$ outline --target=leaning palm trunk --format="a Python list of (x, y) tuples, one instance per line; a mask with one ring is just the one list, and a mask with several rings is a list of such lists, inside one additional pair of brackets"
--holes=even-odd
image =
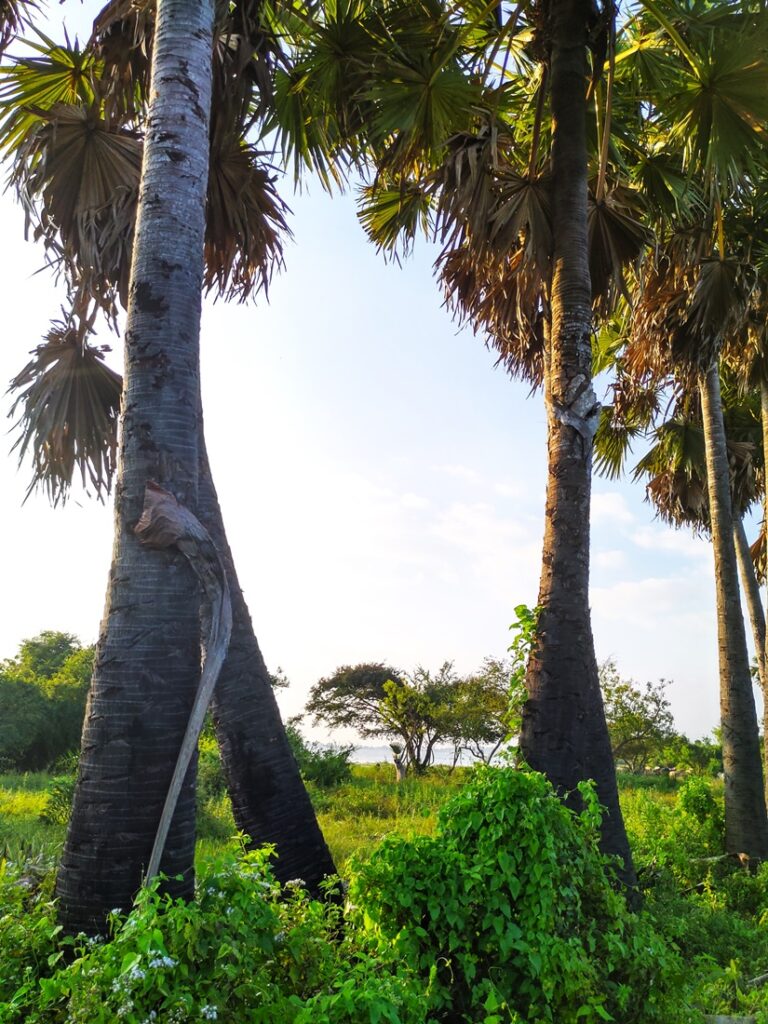
[(766, 645), (766, 621), (760, 594), (760, 588), (742, 520), (735, 520), (734, 537), (736, 551), (742, 583), (747, 600), (755, 650), (755, 656), (763, 699), (763, 773), (765, 798), (768, 805), (768, 683), (766, 679), (765, 649)]
[[(61, 921), (68, 931), (99, 931), (110, 909), (129, 907), (146, 866), (199, 677), (199, 598), (196, 580), (183, 557), (142, 548), (132, 530), (140, 516), (145, 485), (153, 479), (194, 510), (197, 497), (198, 447), (199, 339), (214, 0), (158, 0), (152, 87), (140, 191), (125, 342), (125, 375), (121, 454), (115, 506), (116, 538), (107, 599), (84, 728), (79, 774), (72, 815), (57, 884)], [(194, 881), (194, 772), (190, 772), (178, 802), (160, 867), (174, 896), (192, 894)]]
[(277, 856), (274, 871), (281, 882), (300, 877), (313, 893), (317, 893), (319, 882), (336, 870), (286, 736), (269, 677), (253, 628), (229, 547), (201, 431), (198, 515), (216, 544), (228, 577), (233, 610), (233, 627), (228, 653), (214, 693), (212, 707), (214, 723), (236, 824), (256, 845), (275, 844)]
[(766, 622), (760, 593), (760, 589), (750, 551), (743, 520), (733, 516), (733, 536), (736, 556), (743, 589), (747, 604), (755, 651), (755, 657), (761, 688), (766, 690), (765, 671)]
[(585, 133), (586, 41), (585, 6), (576, 0), (555, 0), (552, 6), (553, 38), (551, 72), (554, 269), (551, 296), (551, 329), (544, 385), (548, 415), (548, 475), (543, 563), (538, 602), (541, 608), (537, 646), (529, 661), (527, 676), (528, 698), (523, 715), (521, 751), (529, 766), (546, 774), (559, 791), (578, 803), (574, 789), (581, 780), (593, 779), (606, 813), (602, 827), (602, 849), (621, 858), (623, 879), (630, 887), (636, 880), (618, 800), (615, 772), (602, 701), (589, 612), (589, 518), (592, 446), (600, 408), (591, 385), (591, 297), (587, 247), (587, 159)]
[(745, 853), (752, 857), (762, 859), (768, 856), (768, 821), (764, 796), (757, 720), (738, 583), (738, 572), (734, 545), (727, 446), (723, 421), (718, 367), (715, 362), (700, 382), (712, 540), (715, 559), (720, 686), (720, 698), (725, 790), (726, 850), (732, 854)]

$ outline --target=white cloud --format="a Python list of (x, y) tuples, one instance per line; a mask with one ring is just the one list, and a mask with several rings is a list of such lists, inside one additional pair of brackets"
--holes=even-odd
[(634, 522), (634, 516), (630, 510), (625, 498), (617, 492), (593, 492), (591, 502), (591, 514), (593, 523), (626, 524)]
[(706, 539), (694, 536), (691, 531), (671, 527), (653, 526), (644, 526), (636, 529), (629, 535), (630, 540), (638, 547), (645, 550), (661, 552), (673, 552), (687, 557), (712, 560), (711, 546)]
[(625, 553), (618, 549), (613, 549), (609, 550), (593, 552), (592, 559), (595, 568), (608, 571), (620, 569), (625, 567), (627, 563), (627, 559)]

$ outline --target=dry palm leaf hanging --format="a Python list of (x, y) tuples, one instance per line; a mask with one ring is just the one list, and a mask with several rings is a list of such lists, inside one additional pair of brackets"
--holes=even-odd
[(43, 239), (49, 261), (62, 267), (73, 289), (84, 299), (97, 302), (107, 314), (114, 317), (116, 296), (126, 306), (133, 231), (143, 146), (134, 133), (110, 129), (97, 113), (79, 107), (59, 104), (48, 112), (39, 111), (39, 120), (20, 147), (11, 179), (21, 196), (36, 239)]
[(282, 239), (290, 233), (285, 217), (289, 211), (275, 189), (274, 178), (266, 167), (258, 164), (259, 152), (236, 139), (217, 150), (212, 150), (208, 184), (205, 244), (205, 287), (229, 299), (236, 298), (243, 301), (263, 287), (266, 291), (274, 269), (282, 265)]
[(11, 383), (9, 391), (18, 393), (10, 412), (16, 419), (19, 436), (13, 447), (21, 463), (29, 452), (33, 458), (33, 477), (27, 495), (40, 485), (54, 504), (65, 500), (72, 484), (75, 470), (79, 468), (84, 486), (91, 485), (100, 498), (109, 492), (116, 465), (117, 427), (122, 381), (104, 362), (104, 350), (88, 345), (71, 323), (54, 322), (43, 344), (35, 350), (30, 361)]
[(34, 11), (38, 8), (38, 4), (33, 0), (0, 0), (0, 53), (1, 55), (9, 43), (21, 30), (27, 24)]
[(640, 204), (638, 194), (624, 186), (617, 186), (607, 192), (600, 202), (590, 193), (588, 207), (588, 229), (589, 263), (593, 302), (601, 316), (607, 316), (614, 310), (620, 298), (628, 298), (625, 276), (627, 267), (638, 262), (644, 250), (652, 243), (653, 233), (639, 221)]

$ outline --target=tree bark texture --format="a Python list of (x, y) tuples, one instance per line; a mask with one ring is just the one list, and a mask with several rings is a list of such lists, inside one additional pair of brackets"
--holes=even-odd
[(530, 658), (527, 673), (528, 700), (524, 708), (520, 748), (528, 766), (545, 774), (570, 803), (579, 804), (574, 788), (583, 779), (593, 779), (606, 812), (602, 828), (602, 849), (621, 858), (625, 884), (633, 887), (636, 880), (620, 808), (613, 761), (600, 690), (589, 608), (590, 501), (592, 446), (600, 409), (591, 383), (591, 293), (587, 247), (586, 54), (588, 5), (580, 0), (552, 0), (551, 102), (553, 123), (552, 171), (554, 262), (551, 295), (551, 329), (547, 354), (545, 389), (548, 418), (548, 474), (542, 571), (539, 594), (538, 642)]
[(734, 545), (728, 457), (720, 394), (719, 371), (715, 363), (700, 382), (712, 540), (714, 554), (717, 610), (722, 740), (723, 746), (726, 846), (728, 853), (745, 853), (754, 858), (762, 859), (768, 856), (768, 831), (757, 720), (739, 591), (737, 561)]
[(280, 882), (300, 878), (315, 895), (322, 879), (337, 872), (290, 747), (264, 661), (239, 582), (227, 538), (201, 431), (198, 516), (214, 541), (227, 574), (233, 611), (233, 626), (228, 652), (213, 695), (212, 708), (214, 724), (237, 827), (249, 836), (253, 845), (275, 844), (277, 856), (273, 868)]
[(755, 654), (761, 688), (765, 691), (765, 664), (766, 622), (761, 598), (760, 589), (750, 551), (750, 547), (742, 519), (734, 517), (734, 527), (733, 532), (735, 551), (742, 584), (746, 598), (755, 649)]
[[(57, 883), (60, 919), (67, 931), (99, 931), (110, 908), (129, 908), (148, 860), (176, 758), (180, 748), (200, 672), (198, 583), (182, 554), (144, 549), (132, 531), (141, 514), (145, 484), (154, 479), (194, 512), (197, 498), (198, 444), (199, 342), (214, 0), (158, 0), (151, 91), (134, 247), (125, 343), (125, 368), (119, 476), (115, 496), (115, 546), (86, 717), (73, 811)], [(167, 889), (176, 896), (194, 892), (194, 766), (182, 790), (160, 868), (169, 878)]]

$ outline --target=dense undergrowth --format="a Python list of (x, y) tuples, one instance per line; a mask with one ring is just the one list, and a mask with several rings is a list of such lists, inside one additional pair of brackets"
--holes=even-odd
[(0, 975), (0, 1024), (220, 1021), (289, 1024), (564, 1024), (613, 1020), (625, 1024), (702, 1022), (705, 1013), (753, 1014), (758, 1024), (768, 1024), (768, 987), (748, 983), (768, 971), (768, 865), (751, 872), (723, 857), (722, 799), (716, 782), (704, 778), (650, 787), (622, 779), (622, 802), (644, 890), (644, 911), (633, 916), (608, 883), (596, 846), (596, 809), (589, 797), (584, 815), (574, 816), (555, 800), (543, 778), (510, 770), (440, 772), (395, 786), (391, 766), (354, 766), (352, 779), (333, 788), (310, 786), (347, 890), (344, 928), (334, 906), (309, 901), (298, 884), (281, 892), (271, 876), (264, 853), (245, 853), (237, 839), (215, 760), (201, 762), (197, 902), (172, 904), (157, 892), (143, 894), (130, 916), (110, 919), (108, 937), (94, 941), (64, 939), (56, 929), (52, 867), (62, 840), (70, 776), (0, 776)]

